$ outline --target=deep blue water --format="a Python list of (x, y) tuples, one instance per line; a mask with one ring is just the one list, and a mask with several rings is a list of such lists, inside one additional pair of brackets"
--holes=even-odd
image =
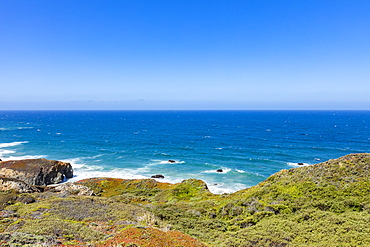
[[(370, 152), (370, 111), (0, 111), (0, 158), (3, 160), (41, 157), (71, 162), (76, 172), (73, 181), (89, 177), (104, 176), (126, 178), (146, 178), (156, 174), (164, 174), (166, 182), (180, 182), (185, 179), (195, 178), (204, 180), (213, 192), (218, 193), (235, 191), (255, 185), (277, 171), (297, 167), (297, 163), (314, 164), (352, 153)], [(223, 173), (217, 173), (216, 169), (223, 169)], [(171, 159), (177, 162), (173, 164), (167, 161)]]

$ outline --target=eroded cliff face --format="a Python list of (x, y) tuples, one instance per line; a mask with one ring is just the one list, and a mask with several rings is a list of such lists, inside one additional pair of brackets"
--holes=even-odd
[(16, 179), (1, 177), (0, 178), (0, 191), (5, 191), (12, 190), (16, 191), (20, 193), (27, 193), (40, 192), (40, 189), (34, 186), (28, 184), (20, 180)]
[(20, 160), (0, 162), (0, 176), (8, 178), (18, 179), (28, 184), (33, 185), (45, 186), (51, 184), (56, 184), (62, 182), (66, 178), (73, 178), (73, 170), (71, 164), (53, 160), (41, 159), (27, 159), (25, 160)]

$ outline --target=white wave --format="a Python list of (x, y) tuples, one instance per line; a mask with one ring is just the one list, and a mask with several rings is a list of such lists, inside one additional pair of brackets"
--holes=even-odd
[(20, 145), (26, 143), (28, 143), (28, 141), (23, 141), (25, 142), (20, 142), (4, 143), (0, 143), (0, 148), (11, 147)]
[[(223, 183), (219, 183), (217, 184), (207, 184), (207, 185), (209, 189), (212, 193), (217, 194), (232, 193), (246, 188), (247, 187), (243, 184), (238, 183), (232, 184), (232, 186), (228, 186)], [(230, 188), (232, 187), (232, 189)]]
[(0, 150), (0, 155), (7, 154), (11, 154), (16, 152), (12, 150), (11, 150)]
[(166, 176), (166, 174), (164, 179), (155, 179), (156, 181), (165, 183), (169, 183), (173, 184), (180, 183), (186, 179), (187, 178), (174, 178), (170, 176)]
[(38, 155), (26, 155), (24, 156), (13, 156), (5, 157), (1, 157), (2, 161), (16, 160), (31, 159), (35, 159), (46, 158), (46, 156)]
[(16, 129), (33, 129), (35, 127), (19, 127)]
[(104, 155), (105, 154), (99, 154), (94, 156), (88, 157), (86, 158), (90, 159), (95, 159)]
[(63, 162), (70, 163), (74, 171), (74, 177), (68, 180), (69, 181), (73, 182), (84, 179), (98, 177), (109, 177), (113, 178), (132, 179), (138, 179), (149, 178), (140, 174), (147, 172), (148, 168), (144, 167), (136, 169), (128, 169), (120, 168), (109, 170), (108, 171), (106, 167), (97, 165), (91, 165), (84, 162), (84, 159), (92, 159), (105, 155), (101, 154), (99, 155), (83, 158), (70, 158), (60, 160)]
[(86, 164), (82, 163), (81, 158), (68, 158), (70, 159), (65, 159), (59, 160), (66, 163), (70, 163), (71, 164), (73, 169), (77, 168), (81, 168), (85, 166), (85, 165)]
[(127, 169), (117, 169), (109, 171), (88, 170), (84, 169), (76, 169), (74, 172), (74, 177), (68, 180), (69, 181), (74, 182), (80, 180), (89, 178), (102, 177), (118, 178), (125, 179), (144, 179), (149, 177), (147, 177), (142, 175), (134, 174), (136, 173)]
[(297, 163), (287, 162), (287, 165), (293, 167), (297, 167), (308, 166), (311, 164), (307, 163)]
[(163, 161), (163, 160), (158, 163), (160, 164), (183, 164), (186, 162), (184, 161), (172, 160), (176, 162), (170, 162), (169, 160)]
[(242, 170), (236, 169), (237, 172), (242, 173), (247, 173), (247, 172)]
[(227, 188), (223, 188), (215, 186), (211, 186), (213, 185), (209, 186), (208, 185), (208, 189), (209, 189), (211, 193), (216, 194), (220, 194), (229, 193), (227, 194), (234, 192), (232, 189)]
[[(79, 167), (84, 169), (82, 170), (89, 171), (104, 171), (104, 167), (100, 166), (92, 165), (84, 165), (81, 167)], [(75, 164), (76, 170), (77, 168)], [(73, 165), (72, 166), (73, 168)]]
[(8, 128), (0, 128), (0, 131), (8, 131), (17, 130), (28, 129), (32, 129), (35, 127), (12, 127)]
[(170, 154), (164, 153), (154, 153), (154, 155), (161, 156), (170, 156)]
[(201, 172), (204, 173), (209, 173), (224, 174), (229, 172), (232, 170), (229, 168), (219, 168), (222, 169), (222, 172), (217, 172), (218, 169), (212, 170), (208, 170)]

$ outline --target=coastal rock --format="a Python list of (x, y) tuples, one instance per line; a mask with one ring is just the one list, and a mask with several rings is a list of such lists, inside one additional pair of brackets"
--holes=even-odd
[(216, 172), (222, 173), (223, 171), (223, 169), (217, 169)]
[(164, 176), (159, 174), (160, 175), (154, 175), (150, 177), (152, 178), (157, 178), (164, 179)]
[(168, 160), (169, 163), (176, 163), (176, 161), (174, 160)]
[(4, 241), (8, 244), (3, 246), (56, 246), (62, 243), (56, 238), (52, 236), (42, 236), (19, 232), (9, 233), (11, 232), (6, 232), (4, 233), (0, 233), (0, 244), (3, 240)]
[(86, 186), (82, 185), (79, 185), (71, 183), (64, 183), (54, 187), (49, 191), (53, 192), (57, 192), (67, 194), (71, 194), (81, 196), (95, 196), (95, 193)]
[(296, 163), (300, 166), (303, 166), (305, 164), (303, 163)]
[(39, 191), (41, 190), (34, 186), (32, 186), (20, 180), (16, 179), (1, 177), (0, 178), (0, 190), (2, 191), (13, 190), (19, 193), (26, 193), (41, 192)]
[(41, 159), (25, 159), (27, 160), (6, 161), (0, 163), (0, 176), (21, 180), (28, 184), (33, 185), (38, 185), (43, 186), (51, 184), (56, 184), (62, 182), (66, 176), (66, 178), (73, 178), (73, 173), (72, 166), (68, 163), (53, 160)]

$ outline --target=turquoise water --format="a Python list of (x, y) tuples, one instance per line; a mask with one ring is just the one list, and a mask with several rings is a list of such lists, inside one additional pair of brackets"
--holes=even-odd
[[(255, 185), (277, 171), (297, 167), (299, 163), (310, 165), (352, 153), (370, 152), (370, 111), (0, 111), (0, 159), (4, 160), (30, 158), (46, 158), (66, 161), (72, 164), (75, 176), (72, 181), (90, 177), (105, 176), (123, 178), (145, 178), (162, 173), (166, 178), (157, 180), (174, 183), (190, 178), (203, 179), (207, 184), (213, 193), (231, 192)], [(222, 168), (222, 174), (215, 171)], [(170, 164), (169, 160), (176, 160)]]

